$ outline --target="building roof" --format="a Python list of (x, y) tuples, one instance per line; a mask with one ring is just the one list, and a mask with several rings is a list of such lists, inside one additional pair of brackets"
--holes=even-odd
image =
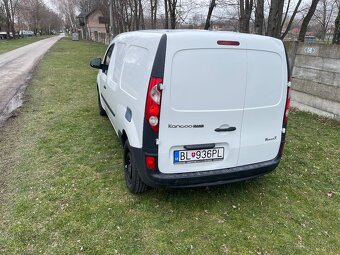
[(91, 11), (86, 13), (87, 12), (82, 11), (77, 17), (78, 18), (86, 18), (93, 13), (98, 10), (98, 11), (103, 12), (98, 8), (96, 8), (92, 10)]

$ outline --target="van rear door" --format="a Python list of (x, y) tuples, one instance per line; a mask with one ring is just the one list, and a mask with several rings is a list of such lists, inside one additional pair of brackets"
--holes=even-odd
[(246, 45), (245, 41), (238, 40), (239, 45), (218, 45), (216, 39), (202, 37), (198, 35), (194, 35), (189, 38), (181, 37), (181, 48), (177, 47), (176, 43), (172, 43), (172, 36), (170, 35), (168, 40), (161, 108), (158, 153), (158, 167), (162, 173), (177, 173), (203, 171), (235, 167), (238, 162), (246, 87), (247, 58)]
[(240, 151), (238, 165), (246, 165), (271, 160), (277, 156), (280, 148), (284, 110), (286, 101), (288, 80), (288, 76), (287, 61), (283, 44), (280, 40), (264, 38), (264, 40), (248, 41), (247, 46), (247, 86), (241, 134)]

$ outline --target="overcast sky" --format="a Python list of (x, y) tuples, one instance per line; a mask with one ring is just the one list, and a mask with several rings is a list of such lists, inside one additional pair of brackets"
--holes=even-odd
[(54, 5), (53, 3), (52, 5), (52, 0), (43, 0), (48, 7), (56, 11), (56, 9)]

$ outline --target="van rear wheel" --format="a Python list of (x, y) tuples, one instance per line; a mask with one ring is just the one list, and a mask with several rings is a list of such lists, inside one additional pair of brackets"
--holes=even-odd
[(131, 152), (129, 143), (126, 140), (124, 147), (124, 176), (126, 184), (127, 187), (130, 192), (135, 194), (140, 193), (142, 193), (146, 191), (148, 187), (141, 179), (139, 175), (137, 165), (135, 160)]
[(102, 116), (107, 116), (107, 114), (104, 108), (102, 107), (100, 95), (98, 87), (97, 86), (98, 101), (98, 106), (99, 114)]

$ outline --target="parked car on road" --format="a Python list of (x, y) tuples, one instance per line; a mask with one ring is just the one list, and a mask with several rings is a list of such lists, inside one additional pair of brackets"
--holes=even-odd
[(268, 173), (277, 167), (283, 152), (289, 105), (289, 70), (285, 48), (281, 41), (270, 37), (228, 32), (182, 30), (162, 31), (142, 31), (125, 33), (117, 36), (109, 46), (102, 60), (98, 58), (91, 61), (91, 66), (99, 69), (97, 80), (99, 114), (108, 116), (124, 147), (124, 174), (127, 187), (133, 193), (144, 192), (148, 186), (187, 187), (221, 184), (249, 179)]

